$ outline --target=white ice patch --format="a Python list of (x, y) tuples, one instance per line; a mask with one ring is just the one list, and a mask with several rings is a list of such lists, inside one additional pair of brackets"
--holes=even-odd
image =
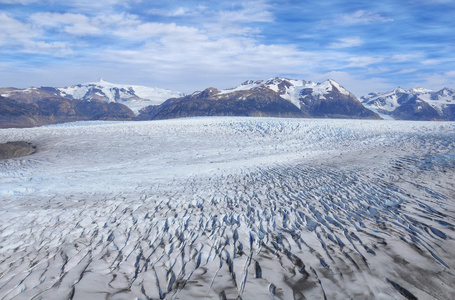
[(218, 94), (222, 95), (227, 94), (233, 93), (239, 91), (246, 91), (262, 86), (262, 81), (258, 82), (254, 82), (247, 84), (243, 84), (231, 89), (228, 89), (220, 90)]
[(73, 87), (66, 87), (57, 89), (59, 90), (65, 94), (71, 96), (75, 99), (83, 99), (89, 90), (90, 89), (86, 86), (80, 86), (82, 87), (75, 86), (71, 86)]
[(334, 87), (341, 93), (345, 95), (349, 95), (349, 92), (338, 84), (338, 83), (334, 81), (329, 79), (321, 83), (319, 83), (315, 85), (314, 84), (308, 85), (313, 89), (312, 94), (314, 96), (320, 96), (325, 97), (323, 96), (333, 91), (333, 87)]

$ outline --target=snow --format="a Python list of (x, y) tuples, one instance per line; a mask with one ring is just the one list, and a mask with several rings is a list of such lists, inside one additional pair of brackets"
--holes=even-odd
[(394, 94), (386, 97), (385, 98), (385, 103), (384, 105), (380, 104), (376, 105), (377, 108), (390, 112), (395, 110), (396, 108), (400, 106), (400, 105), (398, 102), (398, 96), (395, 94)]
[(280, 93), (281, 97), (289, 101), (299, 108), (301, 107), (299, 98), (301, 90), (306, 87), (305, 81), (301, 80), (297, 80), (281, 78), (274, 78), (266, 81), (248, 81), (234, 88), (230, 89), (221, 90), (218, 95), (225, 95), (236, 92), (241, 91), (248, 91), (257, 88), (262, 87), (267, 88), (279, 94), (280, 90), (278, 86), (282, 81), (287, 81), (292, 84), (290, 87), (286, 87), (285, 93)]
[(390, 112), (394, 111), (401, 104), (398, 104), (398, 94), (406, 93), (406, 91), (400, 88), (397, 88), (391, 91), (381, 93), (370, 93), (369, 95), (361, 97), (363, 103), (368, 109), (377, 111), (378, 110), (382, 110)]
[(396, 120), (393, 117), (387, 114), (386, 114), (379, 112), (378, 108), (377, 108), (373, 106), (368, 106), (368, 110), (369, 109), (377, 114), (384, 120)]
[[(280, 96), (285, 99), (289, 101), (299, 108), (300, 109), (301, 108), (300, 99), (300, 92), (305, 88), (309, 87), (308, 83), (302, 80), (284, 79), (279, 79), (282, 80), (287, 80), (291, 85), (290, 87), (286, 87), (286, 91), (281, 95)], [(278, 86), (279, 82), (275, 82), (278, 80), (274, 80), (268, 86), (269, 88), (274, 90), (278, 92), (279, 90)]]
[(330, 79), (312, 86), (310, 87), (313, 89), (312, 94), (314, 96), (320, 96), (325, 97), (323, 96), (333, 91), (333, 87), (334, 87), (341, 93), (349, 96), (350, 93), (336, 82), (333, 80), (330, 80)]
[(107, 97), (109, 102), (116, 102), (116, 89), (123, 89), (133, 93), (131, 94), (120, 91), (121, 103), (127, 106), (137, 114), (138, 114), (140, 109), (150, 105), (158, 105), (171, 98), (181, 97), (186, 94), (166, 89), (133, 85), (127, 85), (111, 83), (101, 79), (96, 82), (89, 82), (84, 84), (67, 87), (58, 88), (64, 96), (69, 95), (76, 99), (83, 99), (89, 91), (90, 89), (94, 87), (101, 90), (103, 94), (97, 92), (98, 95)]
[[(245, 91), (262, 87), (267, 88), (275, 92), (279, 93), (281, 97), (289, 101), (299, 108), (301, 108), (300, 99), (300, 94), (303, 89), (310, 88), (313, 90), (311, 95), (318, 97), (325, 98), (326, 94), (331, 92), (333, 87), (334, 87), (343, 94), (350, 95), (350, 93), (333, 80), (327, 80), (321, 83), (308, 82), (301, 80), (292, 79), (276, 77), (265, 81), (261, 80), (257, 81), (247, 81), (235, 88), (223, 90), (219, 92), (220, 95), (224, 95), (240, 91)], [(280, 91), (279, 84), (285, 81), (290, 84), (290, 86), (286, 86), (284, 91)]]
[(69, 87), (59, 88), (60, 91), (63, 97), (69, 95), (76, 99), (81, 99), (86, 95), (89, 90), (90, 89), (86, 86), (80, 86), (82, 87), (77, 86), (73, 86)]
[(447, 106), (449, 104), (455, 104), (455, 91), (448, 89), (442, 89), (441, 91), (437, 92), (437, 98), (435, 99), (431, 96), (435, 93), (433, 91), (429, 92), (419, 95), (419, 98), (423, 100), (429, 104), (435, 109), (439, 112), (441, 113), (443, 108)]
[(228, 94), (240, 91), (246, 91), (262, 86), (263, 81), (255, 81), (257, 82), (252, 81), (248, 81), (234, 88), (230, 89), (220, 90), (219, 93), (221, 95)]
[(26, 140), (37, 146), (37, 152), (30, 156), (0, 161), (0, 296), (4, 299), (161, 299), (234, 299), (239, 296), (243, 299), (401, 299), (400, 286), (419, 299), (452, 299), (455, 279), (455, 205), (454, 201), (455, 155), (455, 122), (434, 122), (212, 117), (140, 122), (80, 122), (24, 129), (0, 129), (0, 142)]
[[(409, 93), (416, 94), (425, 94), (434, 92), (434, 91), (430, 89), (426, 89), (421, 87), (416, 87), (418, 88), (413, 88), (409, 90), (411, 92)], [(407, 92), (402, 89), (401, 90), (403, 92)]]
[(422, 88), (413, 88), (409, 90), (398, 88), (391, 91), (382, 93), (372, 93), (361, 98), (364, 105), (371, 110), (378, 110), (378, 109), (391, 112), (400, 106), (397, 99), (404, 94), (408, 94), (411, 96), (417, 96), (421, 100), (426, 102), (440, 113), (442, 113), (443, 108), (450, 104), (455, 103), (455, 91), (450, 89), (445, 88), (437, 92), (433, 90)]
[[(313, 89), (313, 96), (324, 98), (326, 94), (331, 92), (334, 86), (341, 94), (350, 95), (348, 91), (333, 80), (329, 79), (321, 83), (316, 83), (309, 81), (294, 79), (276, 77), (266, 80), (259, 80), (255, 81), (251, 80), (246, 81), (235, 88), (220, 90), (217, 94), (221, 98), (223, 98), (230, 94), (238, 92), (248, 91), (260, 88), (266, 88), (279, 94), (283, 99), (287, 100), (299, 108), (301, 108), (300, 99), (302, 90), (309, 88)], [(278, 86), (285, 81), (284, 89)], [(245, 99), (245, 96), (239, 99)]]

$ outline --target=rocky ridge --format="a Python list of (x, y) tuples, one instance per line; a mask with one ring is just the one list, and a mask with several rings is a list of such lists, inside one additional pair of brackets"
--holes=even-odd
[(409, 90), (405, 90), (400, 88), (397, 88), (391, 91), (380, 93), (371, 93), (360, 98), (364, 106), (380, 114), (391, 117), (395, 119), (408, 120), (440, 120), (455, 121), (455, 90), (448, 88), (444, 88), (438, 91), (420, 88), (414, 88)]
[(0, 128), (19, 127), (28, 127), (75, 121), (98, 120), (131, 120), (136, 116), (127, 106), (117, 103), (108, 103), (93, 101), (77, 100), (59, 96), (55, 96), (41, 99), (35, 102), (30, 103), (18, 101), (13, 99), (0, 96)]
[(201, 116), (256, 116), (279, 117), (302, 117), (335, 118), (380, 119), (378, 115), (364, 107), (353, 95), (336, 82), (332, 80), (328, 80), (321, 83), (307, 82), (303, 80), (297, 80), (277, 77), (269, 80), (247, 81), (232, 89), (219, 90), (215, 88), (209, 88), (201, 92), (197, 92), (184, 97), (170, 99), (158, 106), (150, 106), (141, 110), (138, 119), (143, 120), (166, 119), (182, 117)]
[(20, 102), (29, 103), (33, 103), (51, 97), (63, 97), (77, 100), (94, 101), (109, 103), (113, 102), (125, 105), (137, 113), (140, 109), (149, 105), (157, 105), (172, 97), (180, 97), (186, 95), (182, 93), (166, 89), (141, 86), (116, 84), (101, 79), (98, 81), (64, 87), (34, 87), (26, 89), (6, 88), (0, 88), (0, 94), (1, 96), (10, 98)]

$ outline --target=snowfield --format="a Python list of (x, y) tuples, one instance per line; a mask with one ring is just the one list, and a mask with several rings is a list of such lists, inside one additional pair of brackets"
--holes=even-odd
[(0, 299), (238, 299), (417, 299), (455, 299), (455, 122), (439, 122), (292, 119), (219, 117), (142, 122), (81, 122), (26, 129), (0, 129), (0, 143), (23, 140), (37, 145), (37, 152), (30, 156), (0, 161)]

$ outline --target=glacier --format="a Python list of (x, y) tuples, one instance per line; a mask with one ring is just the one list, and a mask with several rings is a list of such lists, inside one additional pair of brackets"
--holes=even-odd
[(79, 122), (24, 129), (0, 129), (0, 142), (28, 141), (38, 148), (33, 155), (0, 161), (0, 299), (455, 299), (455, 252), (455, 123), (396, 121), (210, 117), (138, 122)]

